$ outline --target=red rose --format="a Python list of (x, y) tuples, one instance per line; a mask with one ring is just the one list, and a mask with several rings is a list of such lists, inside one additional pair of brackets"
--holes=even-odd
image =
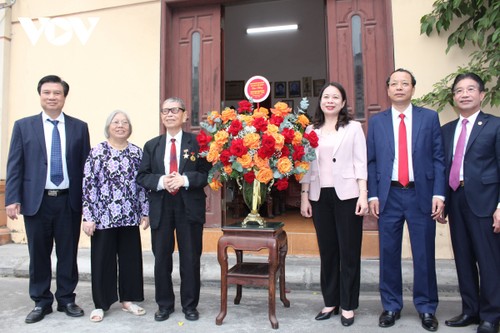
[(236, 136), (237, 136), (239, 131), (243, 128), (242, 125), (242, 124), (238, 119), (234, 119), (236, 120), (233, 120), (229, 128), (228, 127), (228, 131), (231, 135)]
[(281, 156), (286, 156), (287, 158), (290, 154), (290, 151), (288, 147), (289, 146), (284, 145), (282, 149), (281, 150)]
[(243, 100), (238, 103), (238, 112), (240, 113), (251, 112), (252, 110), (252, 103), (246, 100)]
[(292, 157), (294, 159), (292, 160), (301, 161), (303, 156), (305, 155), (304, 148), (302, 145), (295, 145), (293, 146), (294, 150)]
[(219, 157), (220, 160), (224, 166), (232, 164), (231, 163), (230, 161), (231, 153), (228, 149), (222, 151)]
[(262, 135), (262, 140), (261, 147), (274, 150), (276, 142), (273, 136), (265, 134)]
[(306, 132), (304, 135), (304, 137), (310, 141), (311, 147), (315, 148), (318, 147), (318, 141), (319, 139), (315, 131), (311, 131), (311, 132), (307, 134)]
[(267, 130), (267, 127), (268, 123), (266, 119), (262, 117), (258, 117), (254, 119), (253, 124), (253, 125), (256, 129), (257, 130), (263, 132)]
[(248, 149), (244, 146), (243, 141), (243, 139), (234, 139), (231, 144), (230, 149), (230, 153), (235, 156), (240, 157), (247, 153)]
[(253, 171), (251, 171), (243, 175), (245, 181), (250, 184), (251, 182), (252, 184), (255, 178), (255, 175)]
[(294, 138), (295, 132), (294, 130), (289, 128), (285, 128), (281, 133), (284, 137), (285, 139), (285, 143), (292, 143), (292, 142)]
[(274, 184), (274, 186), (278, 189), (276, 190), (282, 191), (287, 189), (288, 187), (288, 178), (284, 178), (277, 180)]
[(279, 116), (277, 116), (273, 114), (270, 119), (270, 123), (279, 127), (283, 121), (284, 119), (283, 117)]
[(196, 138), (200, 146), (200, 151), (203, 147), (205, 151), (206, 149), (207, 151), (208, 145), (212, 139), (213, 138), (204, 131), (200, 131)]

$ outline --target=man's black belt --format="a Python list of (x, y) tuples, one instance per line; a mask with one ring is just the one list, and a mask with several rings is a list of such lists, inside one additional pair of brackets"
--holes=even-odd
[(53, 197), (57, 197), (62, 195), (67, 194), (69, 193), (69, 189), (47, 189), (44, 191), (46, 195)]
[(400, 183), (397, 181), (391, 181), (391, 186), (393, 187), (405, 189), (410, 189), (415, 187), (415, 183), (414, 182), (410, 182), (405, 186), (404, 186)]

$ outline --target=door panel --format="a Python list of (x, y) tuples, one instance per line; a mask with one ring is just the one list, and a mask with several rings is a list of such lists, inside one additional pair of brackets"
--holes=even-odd
[[(169, 7), (165, 4), (163, 32), (165, 44), (162, 59), (162, 67), (166, 69), (162, 73), (162, 99), (171, 96), (178, 96), (184, 99), (189, 113), (189, 119), (183, 128), (188, 131), (197, 132), (201, 129), (199, 124), (209, 111), (219, 109), (221, 104), (221, 12), (220, 5), (216, 5), (197, 7)], [(222, 214), (221, 199), (221, 192), (212, 191), (208, 187), (204, 190), (207, 194), (206, 227), (220, 227)]]

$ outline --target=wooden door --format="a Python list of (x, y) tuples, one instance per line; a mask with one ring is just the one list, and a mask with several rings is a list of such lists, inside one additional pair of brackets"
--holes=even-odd
[[(387, 108), (390, 104), (387, 96), (385, 81), (387, 77), (394, 69), (392, 35), (391, 0), (327, 0), (328, 56), (328, 73), (330, 81), (338, 81), (345, 87), (348, 97), (349, 110), (354, 114), (356, 120), (362, 122), (366, 134), (369, 117)], [(377, 221), (373, 217), (367, 216), (364, 220), (364, 230), (378, 230)]]
[[(221, 99), (221, 6), (217, 4), (206, 6), (182, 7), (173, 7), (162, 1), (162, 27), (161, 86), (161, 101), (170, 96), (178, 96), (185, 100), (189, 118), (184, 129), (191, 132), (198, 132), (200, 128), (199, 124), (211, 110), (220, 110)], [(208, 186), (205, 190), (208, 196), (207, 200), (206, 227), (217, 227), (221, 226), (222, 209), (221, 204), (221, 192), (212, 191)]]

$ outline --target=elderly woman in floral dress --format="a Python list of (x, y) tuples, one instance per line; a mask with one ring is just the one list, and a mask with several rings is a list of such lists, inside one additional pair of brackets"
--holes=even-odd
[[(106, 122), (105, 129), (106, 141), (102, 142), (92, 149), (85, 163), (83, 185), (83, 230), (91, 239), (91, 256), (92, 294), (95, 307), (90, 316), (90, 321), (97, 322), (102, 320), (106, 311), (119, 299), (122, 305), (122, 310), (137, 315), (143, 315), (147, 312), (134, 302), (144, 301), (142, 256), (139, 224), (146, 230), (149, 226), (149, 207), (146, 195), (146, 190), (136, 183), (136, 177), (142, 158), (142, 149), (127, 141), (133, 131), (129, 117), (125, 112), (117, 110), (111, 113)], [(119, 287), (117, 293), (117, 274)]]

